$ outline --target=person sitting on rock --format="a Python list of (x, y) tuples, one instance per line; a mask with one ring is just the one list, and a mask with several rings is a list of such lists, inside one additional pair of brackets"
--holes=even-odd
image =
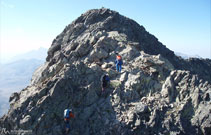
[(108, 75), (104, 74), (101, 78), (102, 94), (104, 91), (105, 93), (105, 88), (107, 87), (109, 82), (110, 82), (110, 79)]
[(64, 116), (65, 128), (66, 128), (65, 131), (67, 135), (70, 130), (70, 119), (75, 117), (73, 113), (72, 114), (72, 109), (65, 109), (64, 112)]
[(115, 62), (116, 66), (116, 70), (119, 72), (121, 72), (121, 68), (123, 67), (121, 67), (123, 63), (121, 56), (117, 53), (116, 54), (116, 58)]

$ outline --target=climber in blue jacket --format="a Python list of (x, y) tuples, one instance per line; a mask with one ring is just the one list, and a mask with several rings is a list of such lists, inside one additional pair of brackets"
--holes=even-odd
[(116, 66), (116, 70), (119, 72), (121, 72), (121, 68), (123, 67), (121, 67), (123, 63), (122, 58), (117, 52), (116, 54), (116, 58), (115, 62)]

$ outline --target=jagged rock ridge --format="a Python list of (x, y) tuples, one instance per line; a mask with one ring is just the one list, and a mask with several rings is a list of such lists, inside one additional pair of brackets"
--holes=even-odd
[[(129, 135), (144, 134), (148, 135), (153, 134), (210, 134), (211, 126), (211, 86), (210, 82), (211, 78), (211, 60), (195, 59), (184, 60), (174, 55), (175, 54), (159, 42), (158, 39), (149, 33), (141, 26), (134, 21), (121, 15), (117, 12), (103, 8), (91, 10), (82, 15), (65, 28), (63, 32), (55, 38), (48, 52), (45, 64), (38, 69), (32, 78), (31, 85), (24, 89), (19, 93), (14, 93), (10, 98), (10, 110), (0, 121), (1, 129), (13, 130), (18, 129), (32, 130), (35, 135), (62, 135), (64, 130), (63, 115), (63, 110), (71, 106), (76, 116), (71, 122), (71, 130), (70, 134), (76, 135), (83, 134), (87, 135), (91, 134), (102, 135), (115, 134)], [(103, 73), (108, 73), (112, 82), (107, 90), (106, 95), (100, 96), (101, 89), (100, 84), (100, 78)], [(119, 52), (122, 55), (124, 62), (122, 73), (116, 73), (114, 64), (115, 56), (115, 52)]]

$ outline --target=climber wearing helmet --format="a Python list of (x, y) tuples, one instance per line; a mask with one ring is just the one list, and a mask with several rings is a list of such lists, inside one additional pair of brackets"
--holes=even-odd
[(121, 67), (123, 63), (121, 56), (117, 53), (116, 54), (116, 58), (115, 62), (116, 66), (116, 70), (119, 72), (121, 72), (121, 68), (123, 67)]
[(73, 113), (72, 114), (72, 109), (65, 109), (64, 111), (64, 115), (65, 129), (66, 127), (65, 131), (67, 135), (70, 130), (70, 118), (74, 118), (75, 117)]

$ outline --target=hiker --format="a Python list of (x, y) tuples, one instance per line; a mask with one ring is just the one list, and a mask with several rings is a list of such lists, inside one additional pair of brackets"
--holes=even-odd
[(70, 118), (74, 118), (75, 117), (73, 113), (72, 114), (72, 109), (65, 109), (64, 112), (64, 119), (66, 130), (65, 128), (66, 131), (66, 133), (67, 135), (70, 130)]
[(101, 78), (101, 79), (102, 92), (105, 92), (105, 89), (110, 81), (110, 79), (108, 75), (104, 74)]
[(116, 54), (116, 58), (115, 62), (116, 66), (116, 70), (119, 72), (121, 72), (121, 68), (123, 67), (121, 67), (123, 63), (121, 56), (117, 53)]

